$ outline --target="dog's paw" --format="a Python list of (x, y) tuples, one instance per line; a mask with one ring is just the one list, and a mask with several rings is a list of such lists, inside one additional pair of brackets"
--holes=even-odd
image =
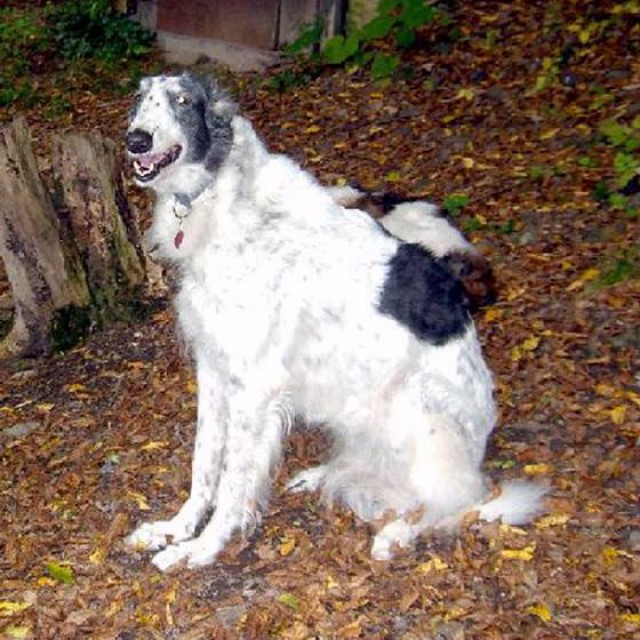
[(220, 550), (216, 547), (209, 545), (204, 545), (199, 539), (186, 541), (182, 543), (168, 546), (153, 557), (152, 562), (158, 569), (164, 572), (169, 570), (184, 562), (190, 568), (195, 568), (205, 566), (214, 562)]
[(140, 526), (126, 538), (126, 542), (131, 546), (138, 548), (153, 550), (161, 549), (167, 546), (170, 540), (174, 543), (178, 543), (191, 538), (193, 534), (193, 527), (187, 526), (176, 517), (172, 520), (160, 521), (152, 523), (145, 523)]
[(166, 546), (168, 542), (168, 532), (166, 526), (169, 522), (161, 521), (153, 523), (145, 523), (141, 525), (126, 538), (126, 543), (130, 546), (140, 549), (146, 549), (155, 550), (160, 549)]
[(415, 536), (412, 526), (402, 519), (398, 519), (384, 526), (377, 534), (374, 538), (371, 553), (373, 559), (381, 561), (386, 561), (391, 559), (394, 555), (394, 549), (408, 547)]
[(298, 473), (287, 483), (286, 488), (287, 491), (293, 493), (300, 493), (306, 491), (312, 492), (319, 489), (324, 479), (327, 470), (326, 465), (318, 465)]

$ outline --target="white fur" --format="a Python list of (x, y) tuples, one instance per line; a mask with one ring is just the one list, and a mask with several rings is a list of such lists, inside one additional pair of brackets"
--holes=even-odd
[[(398, 517), (375, 537), (372, 553), (377, 559), (390, 557), (394, 545), (405, 546), (424, 529), (476, 508), (491, 518), (536, 511), (539, 495), (533, 490), (510, 492), (508, 498), (478, 507), (487, 493), (481, 467), (486, 441), (496, 419), (491, 375), (483, 361), (474, 326), (440, 346), (421, 341), (395, 319), (378, 311), (379, 295), (400, 240), (384, 233), (365, 213), (345, 212), (310, 175), (285, 157), (268, 153), (245, 118), (232, 116), (233, 144), (225, 162), (213, 174), (180, 158), (149, 184), (158, 196), (147, 242), (181, 271), (181, 286), (176, 301), (180, 325), (194, 358), (198, 384), (198, 416), (190, 496), (177, 515), (170, 520), (141, 525), (128, 539), (131, 544), (158, 550), (152, 562), (163, 571), (186, 559), (190, 567), (212, 563), (234, 531), (253, 529), (267, 501), (273, 468), (281, 456), (283, 439), (295, 414), (326, 427), (336, 443), (333, 457), (324, 465), (297, 475), (289, 485), (298, 489), (320, 489), (327, 501), (340, 500), (368, 521), (393, 508)], [(180, 78), (161, 77), (146, 81), (144, 103), (137, 111), (129, 128), (162, 129), (158, 144), (189, 146), (189, 133), (172, 125), (172, 108), (165, 97), (167, 86), (179, 89)], [(191, 189), (197, 196), (182, 223), (175, 217), (176, 193)], [(402, 516), (418, 508), (425, 509), (425, 518), (417, 525), (409, 525)], [(173, 245), (179, 228), (185, 233), (180, 249)]]
[[(476, 255), (477, 250), (472, 243), (468, 241), (460, 231), (454, 227), (437, 206), (425, 200), (410, 200), (396, 204), (388, 213), (379, 217), (378, 221), (389, 233), (406, 242), (413, 242), (421, 244), (429, 250), (435, 257), (439, 258), (455, 251), (468, 252)], [(367, 193), (349, 185), (328, 187), (328, 191), (334, 200), (345, 207), (355, 203)]]

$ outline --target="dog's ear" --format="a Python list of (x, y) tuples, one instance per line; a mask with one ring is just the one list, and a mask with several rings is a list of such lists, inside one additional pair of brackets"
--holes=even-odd
[(208, 104), (208, 110), (213, 117), (224, 119), (228, 121), (232, 119), (238, 112), (238, 106), (218, 84), (214, 79), (209, 79), (204, 86)]
[(236, 103), (229, 98), (228, 94), (221, 89), (215, 80), (211, 78), (202, 84), (206, 97), (206, 105), (204, 117), (210, 140), (209, 148), (205, 160), (205, 166), (211, 171), (216, 169), (224, 162), (230, 151), (233, 141), (233, 131), (231, 122), (238, 110)]

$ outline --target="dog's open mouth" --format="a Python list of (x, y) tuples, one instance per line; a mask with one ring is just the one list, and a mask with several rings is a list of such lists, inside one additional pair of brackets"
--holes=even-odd
[(176, 161), (180, 155), (183, 148), (177, 144), (171, 147), (166, 151), (162, 153), (138, 155), (133, 162), (133, 166), (136, 179), (142, 182), (146, 182), (155, 178), (160, 172), (164, 168)]

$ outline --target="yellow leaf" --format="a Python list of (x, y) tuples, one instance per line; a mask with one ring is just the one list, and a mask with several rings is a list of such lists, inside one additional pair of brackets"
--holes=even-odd
[(89, 561), (94, 565), (98, 565), (102, 564), (107, 555), (107, 551), (105, 547), (99, 545), (93, 552), (89, 557)]
[(58, 583), (52, 577), (44, 576), (40, 576), (36, 581), (36, 585), (39, 587), (51, 587), (56, 585)]
[(126, 493), (134, 499), (137, 503), (139, 509), (143, 511), (148, 511), (151, 509), (147, 501), (146, 497), (142, 494), (138, 492), (132, 491), (131, 490)]
[(47, 413), (49, 412), (55, 407), (55, 403), (41, 403), (35, 406), (40, 411)]
[(566, 289), (568, 291), (572, 291), (579, 288), (583, 287), (587, 283), (595, 280), (600, 277), (601, 273), (599, 269), (595, 268), (589, 268), (577, 279), (568, 285)]
[(501, 535), (506, 536), (506, 535), (513, 536), (527, 536), (528, 532), (524, 529), (516, 526), (503, 523), (500, 523), (499, 530)]
[(189, 380), (187, 383), (187, 391), (191, 394), (195, 394), (197, 391), (197, 384), (195, 380)]
[(107, 618), (111, 618), (118, 613), (123, 609), (124, 604), (123, 600), (116, 599), (112, 601), (108, 609), (105, 614)]
[(468, 613), (468, 609), (458, 606), (451, 606), (446, 612), (444, 617), (446, 621), (456, 620), (463, 617)]
[(141, 447), (141, 451), (148, 451), (161, 449), (167, 447), (168, 443), (167, 441), (150, 441)]
[(7, 617), (20, 612), (30, 607), (32, 605), (26, 602), (0, 601), (0, 617)]
[(633, 555), (621, 549), (618, 549), (609, 545), (604, 547), (602, 552), (603, 560), (607, 566), (611, 566), (618, 557), (625, 557), (630, 559), (634, 559)]
[(488, 223), (488, 221), (486, 217), (481, 214), (476, 214), (474, 217), (481, 225), (486, 226)]
[(627, 613), (619, 615), (620, 621), (630, 623), (637, 626), (640, 626), (640, 613)]
[(524, 472), (529, 475), (542, 475), (547, 474), (551, 472), (552, 468), (549, 464), (543, 463), (538, 463), (536, 464), (528, 464), (524, 466)]
[(513, 560), (532, 561), (536, 547), (536, 543), (534, 542), (521, 549), (505, 549), (501, 551), (501, 557), (508, 560)]
[(170, 604), (175, 603), (177, 599), (177, 586), (175, 586), (169, 590), (165, 595), (165, 602), (169, 603)]
[(395, 182), (399, 181), (402, 177), (401, 173), (398, 171), (390, 171), (390, 172), (386, 174), (385, 179), (390, 182)]
[(27, 626), (19, 626), (9, 625), (2, 630), (2, 638), (9, 638), (18, 640), (28, 638), (31, 636), (31, 627)]
[(570, 519), (570, 515), (566, 514), (557, 513), (555, 514), (550, 514), (543, 516), (536, 521), (535, 527), (539, 529), (544, 529), (549, 528), (555, 526), (562, 526), (566, 524)]
[(582, 45), (586, 45), (588, 42), (590, 38), (591, 34), (590, 29), (587, 27), (580, 30), (579, 29), (578, 35), (578, 39)]
[(553, 128), (555, 129), (550, 129), (544, 132), (540, 135), (540, 140), (545, 140), (550, 139), (556, 136), (556, 135), (560, 130), (560, 128)]
[(534, 615), (544, 622), (548, 622), (552, 619), (552, 615), (550, 609), (545, 605), (531, 605), (526, 608), (526, 611), (531, 614)]
[(77, 383), (74, 383), (66, 385), (67, 390), (71, 393), (85, 392), (88, 388), (83, 384)]
[(465, 169), (471, 169), (474, 167), (475, 163), (474, 159), (469, 157), (465, 157), (463, 158), (462, 159), (462, 163)]
[(619, 405), (611, 409), (609, 413), (612, 421), (616, 426), (620, 426), (624, 422), (626, 414), (627, 407), (624, 405)]
[(475, 92), (473, 88), (463, 88), (458, 91), (456, 97), (460, 99), (464, 99), (469, 101), (474, 99), (475, 95)]
[(537, 336), (531, 336), (523, 341), (521, 346), (524, 351), (530, 352), (535, 350), (539, 345), (541, 339)]
[(491, 307), (485, 311), (484, 318), (485, 322), (490, 323), (503, 316), (504, 312), (503, 310), (495, 307)]
[(290, 536), (283, 536), (280, 540), (278, 550), (281, 556), (287, 556), (295, 549), (296, 545), (296, 539)]
[(311, 125), (304, 130), (305, 133), (316, 133), (320, 131), (321, 131), (321, 127), (317, 125)]
[(426, 562), (420, 564), (417, 568), (418, 572), (422, 574), (426, 574), (434, 572), (446, 570), (450, 566), (438, 556), (434, 556)]
[(339, 583), (335, 581), (335, 579), (330, 575), (328, 575), (326, 579), (326, 589), (329, 590), (334, 589), (339, 587)]

